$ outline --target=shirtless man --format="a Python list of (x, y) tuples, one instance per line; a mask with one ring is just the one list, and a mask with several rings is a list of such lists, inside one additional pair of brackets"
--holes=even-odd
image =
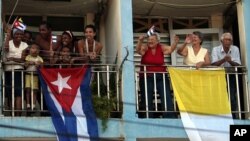
[(36, 43), (41, 47), (40, 50), (40, 55), (44, 60), (45, 64), (49, 62), (49, 56), (53, 56), (55, 50), (56, 52), (59, 47), (60, 47), (61, 39), (59, 36), (53, 36), (52, 34), (52, 30), (50, 24), (48, 24), (48, 23), (44, 21), (40, 24), (39, 29), (39, 33), (36, 37), (35, 39), (35, 43)]

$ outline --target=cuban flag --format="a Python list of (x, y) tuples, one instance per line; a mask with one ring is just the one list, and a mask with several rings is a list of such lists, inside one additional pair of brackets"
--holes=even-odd
[(26, 30), (26, 26), (23, 22), (21, 18), (18, 19), (16, 18), (13, 23), (12, 28), (16, 28), (23, 31)]
[(155, 32), (155, 26), (153, 25), (147, 32), (147, 37), (148, 37), (154, 34)]
[(57, 134), (57, 141), (94, 141), (98, 140), (98, 130), (96, 117), (93, 108), (92, 103), (90, 86), (91, 72), (91, 68), (85, 66), (81, 68), (65, 68), (61, 69), (57, 68), (42, 68), (38, 70), (42, 89), (48, 109), (51, 114), (53, 124)]

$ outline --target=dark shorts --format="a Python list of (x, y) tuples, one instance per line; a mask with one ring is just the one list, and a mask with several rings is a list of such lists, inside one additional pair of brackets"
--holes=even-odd
[[(5, 74), (5, 87), (6, 95), (4, 96), (8, 97), (12, 97), (12, 87), (14, 88), (14, 94), (15, 98), (17, 96), (21, 96), (22, 94), (22, 87), (23, 83), (22, 78), (22, 72), (20, 71), (15, 71), (14, 74), (14, 79), (12, 77), (12, 72), (10, 71), (6, 71)], [(13, 79), (14, 81), (14, 86), (12, 86), (12, 81)]]

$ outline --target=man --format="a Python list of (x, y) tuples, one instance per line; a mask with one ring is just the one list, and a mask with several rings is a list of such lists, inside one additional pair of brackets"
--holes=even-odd
[(56, 50), (60, 47), (61, 39), (59, 36), (53, 36), (52, 34), (52, 30), (51, 25), (44, 21), (40, 24), (39, 29), (39, 33), (36, 37), (35, 39), (35, 43), (36, 43), (41, 47), (40, 50), (40, 54), (44, 61), (46, 66), (46, 63), (49, 63), (49, 57), (54, 55), (54, 51), (58, 51)]
[[(239, 49), (237, 46), (232, 45), (233, 39), (232, 34), (227, 32), (227, 33), (222, 34), (221, 39), (221, 45), (217, 47), (214, 47), (212, 51), (212, 65), (218, 66), (222, 66), (229, 70), (231, 70), (232, 69), (226, 67), (232, 67), (241, 65), (241, 63)], [(230, 91), (231, 109), (233, 111), (237, 111), (236, 85), (236, 81), (235, 74), (229, 74), (229, 85)], [(237, 114), (233, 114), (234, 119), (236, 115)]]

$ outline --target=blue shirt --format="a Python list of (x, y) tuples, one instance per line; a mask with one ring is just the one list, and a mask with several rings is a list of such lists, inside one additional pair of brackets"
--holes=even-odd
[[(222, 46), (223, 45), (218, 46), (213, 48), (211, 58), (212, 56), (212, 63), (216, 62), (222, 59), (227, 55), (231, 56), (231, 59), (232, 61), (237, 63), (241, 65), (240, 55), (238, 47), (237, 47), (233, 45), (231, 45), (229, 50), (228, 53), (225, 52)], [(230, 63), (226, 62), (222, 64), (221, 65), (221, 66), (228, 67), (232, 66), (231, 65)]]

